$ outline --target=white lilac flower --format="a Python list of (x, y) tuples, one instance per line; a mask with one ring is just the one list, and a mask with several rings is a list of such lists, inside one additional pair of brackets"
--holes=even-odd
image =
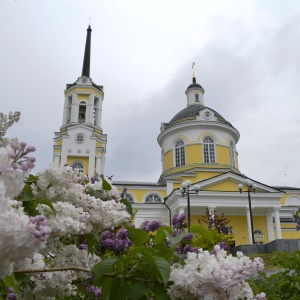
[(199, 253), (188, 253), (184, 266), (174, 264), (169, 280), (175, 282), (168, 291), (169, 296), (174, 300), (187, 298), (191, 300), (202, 299), (229, 299), (233, 300), (244, 299), (253, 299), (253, 293), (249, 285), (245, 280), (255, 276), (263, 269), (263, 261), (259, 258), (251, 260), (247, 257), (242, 255), (242, 253), (238, 253), (238, 258), (231, 255), (227, 255), (226, 251), (222, 250), (219, 246), (215, 246), (215, 254), (211, 254), (207, 251), (200, 250)]

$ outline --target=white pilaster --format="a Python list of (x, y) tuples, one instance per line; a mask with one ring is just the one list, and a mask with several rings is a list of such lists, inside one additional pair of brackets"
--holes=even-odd
[(273, 223), (273, 212), (267, 212), (266, 217), (267, 228), (268, 236), (268, 242), (270, 242), (274, 240), (275, 240), (274, 228)]
[(72, 96), (71, 114), (70, 122), (73, 123), (78, 123), (79, 109), (79, 104), (77, 102), (78, 97), (76, 93), (75, 92)]
[(94, 104), (94, 95), (92, 94), (89, 95), (89, 100), (87, 104), (86, 118), (86, 122), (92, 124), (94, 124), (93, 120)]
[(102, 111), (102, 106), (103, 98), (99, 98), (99, 103), (98, 107), (96, 107), (95, 115), (96, 121), (96, 126), (100, 127), (101, 129), (101, 125)]
[(173, 190), (173, 182), (168, 180), (167, 181), (167, 197)]
[(282, 239), (281, 227), (280, 223), (279, 208), (274, 208), (274, 215), (276, 230), (276, 239)]
[(185, 213), (185, 211), (184, 207), (180, 207), (178, 210), (178, 215), (180, 215), (184, 213)]
[(247, 216), (247, 222), (248, 232), (249, 240), (249, 244), (253, 244), (252, 237), (251, 222), (250, 212), (250, 208), (248, 207), (246, 208)]

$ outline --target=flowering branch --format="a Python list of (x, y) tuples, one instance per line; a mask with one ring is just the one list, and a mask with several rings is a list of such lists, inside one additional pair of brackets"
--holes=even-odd
[[(75, 266), (69, 266), (67, 267), (52, 268), (44, 269), (39, 269), (19, 270), (15, 270), (14, 272), (15, 274), (30, 273), (42, 273), (47, 272), (66, 271), (70, 270), (77, 271), (81, 271), (89, 273), (91, 273), (93, 272), (89, 269), (84, 268)], [(135, 278), (128, 276), (120, 276), (117, 274), (104, 273), (104, 276), (108, 277), (113, 278), (119, 277), (125, 280), (130, 280), (138, 282), (153, 283), (157, 283), (157, 281), (153, 280), (148, 280), (144, 278)], [(169, 282), (172, 283), (174, 282)]]
[(91, 273), (93, 272), (89, 269), (84, 268), (75, 266), (69, 266), (67, 267), (52, 268), (44, 269), (39, 269), (21, 270), (16, 270), (13, 272), (18, 274), (23, 273), (35, 273), (48, 272), (63, 271), (72, 270), (77, 271), (81, 271)]

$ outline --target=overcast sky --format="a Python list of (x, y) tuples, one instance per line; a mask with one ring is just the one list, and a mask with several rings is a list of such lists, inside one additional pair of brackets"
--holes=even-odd
[(37, 148), (35, 155), (38, 160), (34, 172), (44, 169), (52, 162), (54, 132), (61, 127), (64, 98), (64, 90), (67, 83), (73, 83), (81, 74), (85, 40), (90, 16), (92, 31), (91, 77), (96, 84), (103, 85), (105, 92), (102, 127), (108, 138), (106, 162), (106, 175), (113, 175), (115, 180), (157, 181), (161, 173), (160, 149), (156, 141), (161, 122), (168, 122), (175, 114), (186, 106), (185, 90), (191, 82), (191, 65), (195, 60), (197, 81), (205, 90), (205, 105), (217, 111), (237, 128), (241, 135), (238, 145), (240, 171), (250, 178), (269, 185), (293, 186), (300, 187), (300, 96), (300, 0), (245, 1), (157, 0), (107, 0), (78, 0), (1, 0), (0, 54), (1, 112), (20, 110), (22, 114), (21, 121), (8, 131), (8, 136), (18, 138)]

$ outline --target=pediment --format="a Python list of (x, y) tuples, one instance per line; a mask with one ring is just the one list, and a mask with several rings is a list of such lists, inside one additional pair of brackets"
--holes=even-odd
[(196, 184), (200, 184), (201, 190), (210, 191), (227, 191), (234, 192), (238, 191), (238, 187), (237, 186), (238, 184), (242, 184), (246, 187), (245, 180), (249, 179), (253, 181), (257, 187), (257, 192), (271, 193), (275, 193), (282, 192), (279, 190), (259, 182), (251, 178), (246, 177), (246, 176), (231, 172), (228, 172), (223, 174), (204, 180), (200, 181)]

